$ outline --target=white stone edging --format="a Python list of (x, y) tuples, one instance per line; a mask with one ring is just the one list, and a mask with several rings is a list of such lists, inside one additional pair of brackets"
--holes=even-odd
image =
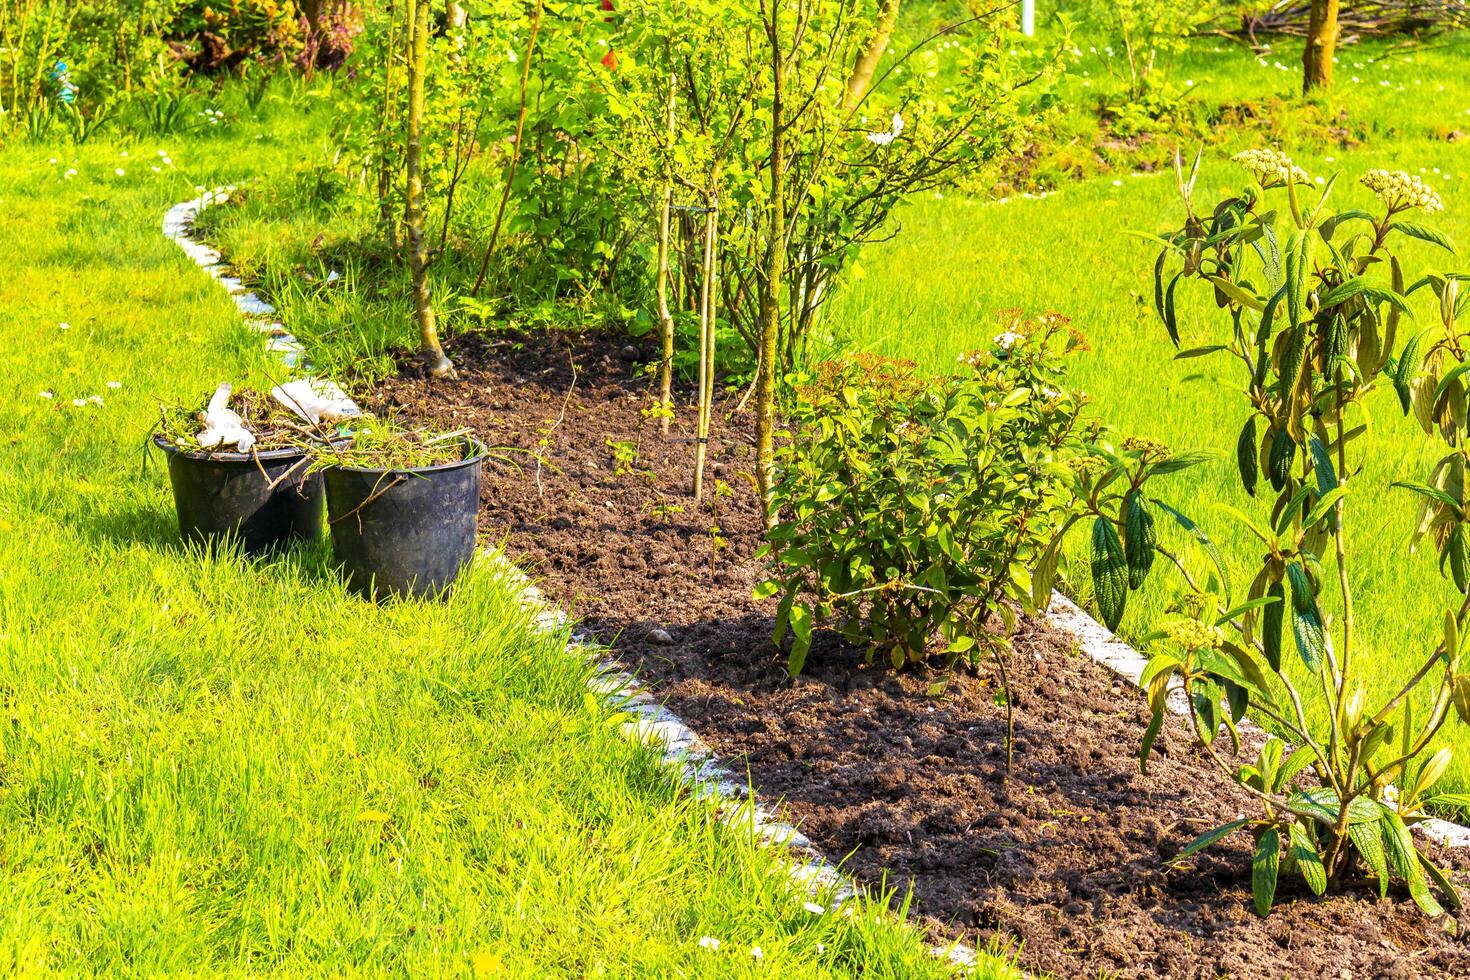
[[(822, 903), (822, 914), (853, 914), (859, 889), (851, 879), (832, 864), (808, 838), (762, 803), (758, 796), (729, 772), (710, 748), (692, 730), (610, 659), (604, 659), (573, 632), (565, 651), (583, 661), (598, 661), (587, 688), (610, 710), (634, 716), (621, 726), (624, 738), (660, 751), (662, 764), (675, 773), (693, 797), (711, 804), (717, 819), (729, 827), (750, 834), (759, 845), (783, 850), (788, 878), (800, 893)], [(200, 197), (177, 204), (164, 215), (162, 232), (226, 290), (248, 326), (265, 337), (267, 350), (277, 354), (291, 370), (310, 371), (304, 347), (276, 316), (275, 307), (244, 287), (219, 251), (190, 237), (190, 229), (201, 210), (227, 201), (236, 188), (227, 186), (204, 192)], [(567, 615), (546, 605), (538, 588), (501, 552), (484, 549), (480, 559), (496, 564), (497, 570), (518, 586), (521, 604), (533, 613), (533, 628), (544, 634), (567, 629)], [(929, 950), (967, 973), (978, 961), (974, 948), (958, 942), (943, 946), (930, 944)]]

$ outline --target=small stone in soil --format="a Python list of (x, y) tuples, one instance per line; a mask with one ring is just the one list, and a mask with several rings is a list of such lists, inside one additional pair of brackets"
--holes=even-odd
[(639, 349), (633, 345), (627, 345), (620, 350), (619, 357), (625, 361), (636, 361), (640, 355)]
[(670, 645), (673, 641), (671, 635), (663, 629), (656, 628), (649, 631), (646, 638), (649, 643), (657, 645)]

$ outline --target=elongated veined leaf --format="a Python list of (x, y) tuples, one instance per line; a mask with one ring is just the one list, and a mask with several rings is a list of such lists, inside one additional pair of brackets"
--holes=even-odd
[(1384, 849), (1393, 872), (1407, 883), (1411, 896), (1420, 909), (1427, 915), (1436, 919), (1444, 915), (1444, 909), (1433, 896), (1429, 889), (1409, 830), (1397, 812), (1385, 810), (1380, 819)]
[(1262, 643), (1264, 655), (1273, 671), (1279, 673), (1281, 669), (1281, 643), (1285, 613), (1285, 596), (1283, 584), (1278, 581), (1272, 583), (1268, 589), (1266, 597), (1278, 600), (1264, 609), (1262, 619)]
[(1452, 254), (1458, 254), (1455, 246), (1449, 238), (1437, 230), (1421, 224), (1400, 221), (1396, 221), (1390, 227), (1390, 231), (1395, 231), (1413, 238), (1439, 246)]
[(1191, 857), (1237, 830), (1247, 825), (1248, 821), (1244, 819), (1238, 819), (1214, 828), (1196, 837), (1182, 850), (1172, 858), (1171, 862), (1181, 861)]
[(1048, 607), (1057, 572), (1063, 545), (1067, 533), (1079, 517), (1074, 516), (1069, 518), (1057, 532), (1039, 557), (1032, 573), (1032, 600), (1036, 610), (1044, 610)]
[(1111, 521), (1100, 515), (1093, 523), (1091, 558), (1090, 563), (1096, 601), (1105, 624), (1110, 629), (1116, 629), (1121, 620), (1126, 604), (1128, 589), (1128, 566), (1121, 542)]
[(1292, 780), (1312, 763), (1315, 757), (1311, 749), (1303, 746), (1294, 750), (1277, 771), (1273, 788), (1274, 791), (1283, 791), (1289, 787)]
[(1324, 443), (1314, 435), (1309, 441), (1309, 449), (1313, 464), (1314, 474), (1317, 478), (1319, 495), (1325, 495), (1338, 485), (1338, 480), (1330, 454)]
[(1278, 398), (1285, 402), (1289, 401), (1292, 390), (1296, 385), (1306, 360), (1307, 339), (1309, 331), (1305, 325), (1300, 325), (1291, 328), (1286, 341), (1287, 345), (1282, 359), (1277, 391)]
[(1167, 331), (1176, 348), (1179, 344), (1179, 338), (1175, 298), (1176, 287), (1183, 276), (1182, 270), (1171, 279), (1164, 296), (1164, 320)]
[(1253, 415), (1245, 424), (1238, 439), (1237, 446), (1237, 464), (1244, 488), (1249, 495), (1254, 496), (1258, 479), (1258, 448), (1256, 440), (1256, 421)]
[(1349, 279), (1328, 291), (1325, 295), (1320, 297), (1320, 305), (1323, 311), (1340, 304), (1360, 294), (1371, 285), (1367, 280), (1360, 277)]
[(1297, 649), (1309, 671), (1317, 674), (1324, 666), (1326, 637), (1322, 617), (1305, 570), (1300, 563), (1295, 561), (1287, 564), (1286, 572), (1292, 595), (1292, 605), (1291, 616)]
[(1274, 903), (1280, 859), (1280, 837), (1276, 828), (1269, 828), (1260, 836), (1252, 861), (1252, 889), (1255, 908), (1258, 914), (1264, 917), (1268, 915)]
[(1162, 728), (1166, 711), (1162, 704), (1154, 709), (1150, 722), (1144, 734), (1140, 749), (1140, 772), (1146, 774), (1148, 761), (1154, 744)]
[(1376, 823), (1349, 824), (1349, 837), (1358, 853), (1377, 877), (1380, 898), (1386, 897), (1390, 880), (1390, 873), (1382, 839), (1380, 826)]
[(1153, 517), (1148, 511), (1143, 494), (1135, 489), (1128, 492), (1124, 500), (1125, 530), (1124, 545), (1128, 571), (1129, 588), (1138, 589), (1144, 582), (1155, 560), (1156, 531)]
[(1440, 890), (1445, 899), (1445, 903), (1455, 910), (1459, 910), (1463, 904), (1459, 891), (1451, 880), (1430, 860), (1420, 853), (1420, 864), (1431, 882)]
[(1229, 578), (1223, 558), (1217, 547), (1207, 534), (1192, 520), (1179, 511), (1158, 498), (1150, 498), (1151, 502), (1170, 517), (1184, 530), (1193, 536), (1206, 551), (1217, 569), (1227, 606), (1232, 603)]
[(1397, 361), (1393, 375), (1393, 384), (1399, 396), (1403, 413), (1407, 416), (1412, 408), (1410, 383), (1421, 366), (1421, 350), (1429, 331), (1425, 330), (1416, 334), (1408, 340), (1403, 351)]
[(1247, 291), (1239, 285), (1220, 276), (1206, 276), (1206, 279), (1218, 288), (1232, 301), (1241, 306), (1260, 312), (1264, 311), (1265, 301)]
[(1305, 828), (1294, 822), (1290, 828), (1291, 852), (1295, 859), (1298, 869), (1314, 894), (1320, 896), (1325, 892), (1327, 883), (1326, 871), (1316, 846)]
[(1284, 489), (1291, 475), (1291, 467), (1295, 458), (1296, 444), (1291, 435), (1284, 428), (1275, 431), (1268, 460), (1267, 474), (1272, 487), (1279, 492)]
[(1309, 528), (1314, 526), (1330, 514), (1347, 492), (1347, 486), (1339, 485), (1334, 487), (1317, 501), (1309, 512), (1304, 522), (1304, 526)]

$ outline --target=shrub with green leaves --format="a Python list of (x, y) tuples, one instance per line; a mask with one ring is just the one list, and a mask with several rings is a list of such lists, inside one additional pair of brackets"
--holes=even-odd
[(792, 674), (801, 671), (816, 625), (831, 623), (850, 641), (898, 666), (942, 653), (952, 663), (963, 655), (973, 660), (1003, 645), (1005, 635), (991, 619), (1014, 622), (1005, 600), (1030, 598), (1030, 567), (1072, 508), (1070, 459), (1080, 454), (1079, 413), (1084, 399), (1063, 382), (1063, 358), (1082, 342), (1058, 314), (1025, 321), (1012, 313), (990, 349), (966, 355), (963, 374), (930, 379), (909, 364), (865, 355), (823, 365), (800, 385), (787, 440), (779, 455), (774, 497), (778, 520), (763, 549), (774, 570), (757, 594), (781, 597), (776, 630), (778, 643), (793, 634), (789, 663)]
[[(1466, 806), (1470, 796), (1435, 791), (1452, 758), (1450, 746), (1429, 750), (1453, 709), (1470, 721), (1470, 673), (1461, 669), (1470, 593), (1466, 588), (1466, 436), (1470, 429), (1465, 380), (1470, 364), (1460, 273), (1410, 273), (1402, 244), (1415, 239), (1453, 253), (1452, 243), (1417, 217), (1443, 208), (1441, 198), (1419, 178), (1403, 172), (1369, 171), (1360, 182), (1379, 199), (1371, 210), (1328, 207), (1336, 177), (1319, 186), (1286, 156), (1271, 150), (1250, 150), (1235, 157), (1254, 177), (1248, 186), (1203, 210), (1192, 198), (1199, 160), (1188, 175), (1176, 168), (1188, 218), (1181, 228), (1164, 234), (1154, 271), (1156, 307), (1173, 342), (1180, 344), (1177, 305), (1191, 292), (1220, 314), (1217, 336), (1178, 357), (1213, 356), (1227, 360), (1240, 379), (1242, 426), (1235, 450), (1244, 490), (1261, 500), (1253, 515), (1227, 509), (1260, 543), (1260, 559), (1243, 599), (1232, 598), (1227, 578), (1211, 589), (1184, 575), (1194, 595), (1180, 618), (1153, 635), (1160, 648), (1142, 675), (1155, 715), (1142, 744), (1144, 764), (1162, 724), (1168, 690), (1180, 686), (1189, 698), (1195, 734), (1206, 755), (1258, 800), (1261, 810), (1203, 834), (1182, 852), (1184, 858), (1240, 829), (1254, 836), (1253, 881), (1257, 911), (1270, 912), (1280, 872), (1296, 871), (1319, 894), (1362, 871), (1376, 878), (1381, 892), (1401, 881), (1423, 912), (1454, 927), (1442, 904), (1459, 907), (1456, 889), (1414, 842), (1409, 829), (1437, 806)], [(1422, 501), (1417, 535), (1430, 535), (1463, 598), (1434, 627), (1442, 639), (1386, 701), (1369, 703), (1362, 672), (1377, 659), (1353, 628), (1357, 601), (1396, 601), (1358, 579), (1346, 530), (1356, 500), (1390, 493), (1389, 487), (1362, 485), (1366, 452), (1360, 439), (1373, 421), (1366, 400), (1383, 385), (1396, 389), (1401, 407), (1450, 448), (1425, 482), (1402, 484)], [(1237, 743), (1235, 725), (1249, 712), (1296, 745), (1274, 737), (1243, 767), (1214, 748), (1222, 726)], [(1311, 769), (1316, 785), (1297, 779)]]

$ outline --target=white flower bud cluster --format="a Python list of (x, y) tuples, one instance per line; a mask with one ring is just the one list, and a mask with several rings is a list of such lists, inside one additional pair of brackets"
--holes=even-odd
[(1310, 176), (1300, 167), (1295, 165), (1285, 154), (1271, 149), (1262, 148), (1242, 151), (1231, 158), (1253, 173), (1263, 187), (1267, 188), (1286, 185), (1291, 180), (1299, 184), (1310, 183)]
[(1403, 171), (1390, 171), (1376, 169), (1366, 172), (1361, 179), (1361, 183), (1375, 193), (1391, 210), (1398, 211), (1417, 207), (1428, 213), (1442, 211), (1444, 207), (1441, 197), (1419, 177)]

